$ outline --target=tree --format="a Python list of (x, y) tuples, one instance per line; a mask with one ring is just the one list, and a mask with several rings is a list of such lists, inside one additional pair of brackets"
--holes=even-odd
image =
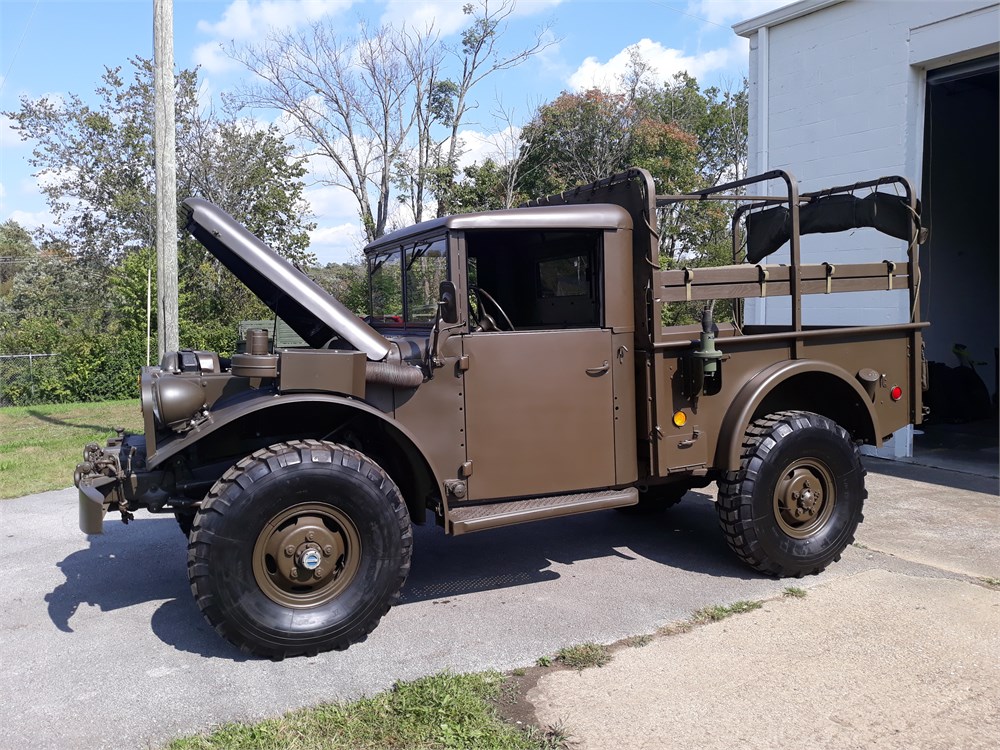
[(451, 194), (455, 188), (460, 146), (459, 130), (470, 110), (478, 105), (469, 98), (474, 88), (490, 75), (518, 66), (558, 41), (548, 36), (548, 27), (540, 29), (528, 46), (512, 51), (503, 49), (501, 43), (506, 32), (508, 20), (516, 8), (516, 0), (501, 0), (491, 5), (490, 0), (480, 0), (476, 3), (465, 3), (463, 13), (471, 17), (471, 22), (461, 35), (461, 47), (450, 52), (452, 56), (461, 67), (461, 73), (450, 85), (451, 100), (450, 105), (451, 116), (444, 121), (450, 128), (447, 140), (447, 154), (443, 156), (436, 175), (436, 191), (438, 199), (438, 217), (452, 213)]
[(722, 87), (710, 87), (702, 91), (696, 79), (685, 73), (677, 73), (672, 80), (659, 86), (643, 85), (638, 101), (648, 115), (666, 122), (672, 122), (698, 138), (699, 173), (706, 185), (714, 185), (723, 181), (738, 180), (746, 175), (748, 111), (747, 79), (742, 79), (739, 86), (730, 81)]
[(9, 220), (0, 225), (0, 299), (9, 296), (14, 279), (21, 270), (37, 256), (37, 250), (29, 232), (14, 220)]
[(367, 315), (369, 306), (367, 272), (363, 262), (341, 264), (335, 263), (329, 263), (324, 266), (310, 269), (310, 275), (314, 280), (354, 313), (360, 315)]
[(484, 1), (463, 5), (463, 12), (471, 18), (457, 49), (441, 48), (436, 30), (361, 25), (356, 37), (339, 36), (323, 21), (302, 32), (274, 32), (263, 44), (229, 48), (229, 54), (255, 75), (255, 80), (241, 86), (228, 100), (241, 108), (264, 108), (285, 114), (295, 136), (311, 156), (318, 156), (330, 166), (330, 177), (323, 182), (347, 188), (354, 195), (367, 242), (386, 232), (395, 199), (409, 207), (416, 221), (423, 218), (426, 202), (436, 196), (439, 216), (451, 211), (451, 199), (461, 148), (459, 132), (476, 103), (472, 98), (473, 89), (491, 74), (519, 65), (550, 44), (543, 30), (528, 46), (512, 51), (502, 50), (502, 41), (516, 0)]
[(665, 122), (651, 117), (629, 96), (592, 89), (580, 94), (563, 93), (554, 101), (541, 107), (535, 117), (523, 130), (522, 138), (532, 144), (532, 151), (526, 162), (526, 187), (534, 196), (557, 192), (573, 185), (595, 181), (631, 166), (648, 168), (657, 182), (658, 189), (664, 192), (693, 189), (697, 183), (695, 138), (672, 122)]
[(357, 38), (339, 38), (321, 22), (304, 32), (273, 32), (264, 44), (230, 49), (230, 54), (256, 76), (251, 82), (242, 85), (228, 100), (241, 108), (267, 108), (285, 113), (296, 137), (310, 149), (310, 156), (321, 156), (333, 166), (328, 183), (349, 188), (358, 203), (359, 216), (368, 241), (384, 234), (390, 206), (390, 189), (394, 165), (405, 149), (415, 116), (411, 98), (414, 75), (402, 50), (404, 46), (398, 31), (386, 26), (373, 30), (363, 23)]
[[(132, 80), (127, 82), (120, 67), (106, 68), (93, 106), (74, 93), (63, 100), (21, 98), (19, 110), (6, 113), (23, 139), (35, 142), (31, 162), (61, 231), (46, 230), (45, 237), (61, 240), (74, 254), (112, 264), (131, 249), (154, 246), (155, 238), (154, 174), (152, 156), (152, 62), (138, 57), (131, 60)], [(247, 127), (234, 118), (203, 113), (197, 99), (198, 81), (196, 70), (183, 70), (176, 77), (176, 106), (179, 195), (205, 194), (292, 257), (304, 258), (308, 230), (302, 198), (304, 166), (274, 128), (263, 130)]]
[[(19, 110), (8, 113), (23, 139), (35, 142), (31, 160), (59, 225), (42, 231), (36, 260), (15, 266), (19, 274), (9, 283), (3, 314), (1, 347), (40, 347), (60, 353), (59, 366), (66, 384), (64, 397), (94, 398), (134, 391), (135, 372), (145, 359), (147, 269), (153, 264), (155, 217), (152, 142), (152, 66), (148, 60), (132, 59), (130, 80), (120, 68), (107, 68), (91, 103), (74, 94), (62, 99), (21, 99)], [(315, 262), (308, 248), (309, 224), (303, 194), (304, 160), (295, 156), (276, 128), (258, 128), (227, 114), (203, 110), (197, 101), (197, 71), (181, 71), (176, 78), (178, 196), (201, 195), (219, 205), (280, 253), (300, 264)], [(181, 329), (183, 346), (233, 351), (238, 320), (265, 315), (265, 307), (205, 249), (184, 232), (179, 242)], [(101, 380), (95, 363), (101, 363), (110, 385)]]
[[(114, 262), (129, 248), (155, 244), (155, 217), (152, 152), (152, 64), (138, 57), (131, 61), (134, 75), (130, 84), (124, 79), (121, 67), (107, 68), (95, 93), (96, 105), (87, 104), (75, 93), (64, 100), (46, 97), (34, 100), (22, 96), (19, 110), (5, 113), (14, 120), (14, 129), (25, 139), (35, 143), (29, 163), (37, 169), (40, 186), (61, 230), (57, 233), (50, 229), (45, 234), (62, 240), (78, 255)], [(177, 78), (177, 120), (179, 133), (186, 132), (197, 105), (197, 85), (194, 71), (183, 71)]]

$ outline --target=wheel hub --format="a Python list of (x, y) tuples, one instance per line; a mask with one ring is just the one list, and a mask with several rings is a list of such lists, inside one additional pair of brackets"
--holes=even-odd
[(357, 570), (361, 551), (360, 537), (353, 523), (342, 511), (331, 506), (315, 504), (302, 504), (288, 509), (277, 515), (262, 530), (255, 545), (253, 564), (255, 578), (264, 593), (276, 603), (296, 607), (314, 606), (330, 600), (340, 593), (350, 582)]
[(774, 496), (774, 513), (781, 529), (790, 536), (798, 538), (805, 538), (819, 530), (827, 521), (831, 515), (834, 503), (832, 475), (824, 465), (814, 460), (804, 460), (793, 463), (783, 474), (776, 485)]

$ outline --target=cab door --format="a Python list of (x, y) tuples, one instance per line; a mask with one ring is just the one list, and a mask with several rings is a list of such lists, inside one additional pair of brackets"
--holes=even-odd
[[(583, 329), (465, 333), (463, 340), (465, 360), (464, 383), (468, 463), (465, 468), (469, 500), (535, 496), (611, 486), (615, 483), (615, 406), (613, 382), (620, 359), (614, 356), (611, 330), (598, 328)], [(631, 371), (617, 374), (632, 379)]]

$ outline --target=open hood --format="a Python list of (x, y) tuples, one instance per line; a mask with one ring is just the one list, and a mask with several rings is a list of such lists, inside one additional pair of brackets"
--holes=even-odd
[(270, 248), (219, 207), (203, 199), (187, 198), (182, 205), (185, 228), (248, 287), (260, 299), (313, 348), (323, 348), (336, 334), (374, 361), (383, 360), (390, 348), (387, 340), (317, 284)]

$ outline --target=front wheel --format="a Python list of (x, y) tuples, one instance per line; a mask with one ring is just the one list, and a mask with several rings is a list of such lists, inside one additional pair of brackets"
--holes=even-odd
[(853, 541), (867, 495), (859, 453), (846, 431), (828, 418), (814, 413), (789, 411), (771, 414), (752, 423), (745, 437), (740, 468), (720, 481), (717, 508), (727, 542), (742, 560), (758, 571), (782, 577), (819, 573), (832, 562), (839, 560), (842, 552)]
[(255, 453), (235, 465), (213, 487), (196, 516), (189, 543), (188, 571), (193, 593), (206, 619), (221, 635), (246, 652), (275, 659), (342, 648), (365, 639), (398, 597), (409, 570), (412, 536), (407, 509), (395, 484), (379, 466), (357, 451), (332, 443), (310, 440), (275, 445)]

